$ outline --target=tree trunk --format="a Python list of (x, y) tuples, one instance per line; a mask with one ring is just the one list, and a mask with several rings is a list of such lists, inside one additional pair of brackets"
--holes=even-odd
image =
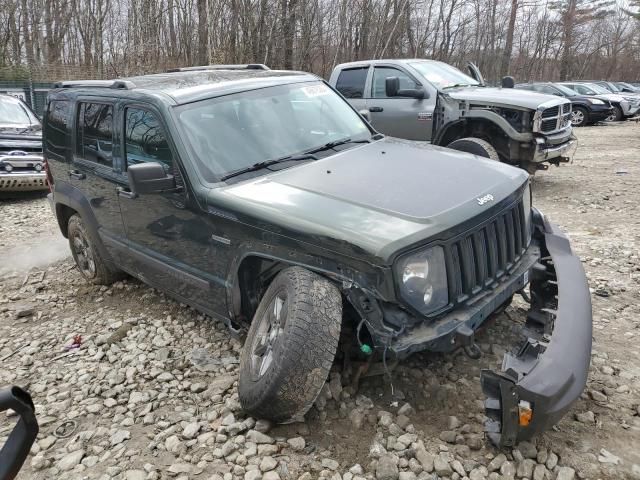
[(512, 0), (511, 4), (511, 8), (509, 21), (506, 38), (505, 47), (503, 52), (500, 72), (502, 77), (510, 73), (510, 66), (513, 47), (513, 42), (516, 18), (517, 16), (518, 0)]
[(198, 64), (205, 65), (209, 63), (209, 51), (208, 46), (209, 42), (208, 19), (208, 9), (207, 0), (197, 0), (198, 16)]
[(284, 52), (283, 65), (284, 69), (293, 69), (293, 50), (295, 37), (296, 13), (297, 0), (283, 0), (283, 5), (285, 8), (283, 12), (283, 20), (284, 27), (283, 32)]
[(177, 40), (174, 22), (174, 11), (173, 0), (167, 0), (167, 13), (168, 17), (169, 39), (169, 58), (171, 62), (175, 61), (177, 49)]
[(570, 72), (570, 65), (574, 26), (576, 17), (577, 0), (568, 0), (567, 7), (562, 17), (563, 26), (562, 37), (562, 53), (560, 67), (560, 76), (561, 80), (568, 80)]

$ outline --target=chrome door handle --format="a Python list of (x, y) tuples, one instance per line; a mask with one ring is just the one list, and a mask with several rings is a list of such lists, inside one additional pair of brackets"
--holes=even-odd
[(134, 199), (138, 196), (133, 192), (129, 190), (121, 187), (117, 187), (116, 189), (118, 196), (119, 196), (130, 199)]

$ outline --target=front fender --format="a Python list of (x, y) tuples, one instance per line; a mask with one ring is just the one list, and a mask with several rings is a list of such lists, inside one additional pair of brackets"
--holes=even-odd
[[(363, 261), (325, 251), (289, 238), (287, 242), (296, 242), (298, 246), (284, 245), (285, 242), (271, 242), (267, 243), (252, 241), (245, 242), (239, 246), (230, 261), (226, 285), (226, 292), (229, 318), (235, 319), (242, 318), (242, 297), (240, 273), (248, 261), (254, 260), (267, 262), (278, 266), (273, 273), (290, 266), (299, 266), (325, 277), (334, 283), (360, 313), (360, 307), (354, 304), (356, 297), (356, 292), (366, 297), (384, 301), (388, 301), (395, 298), (390, 269), (369, 264)], [(386, 331), (380, 316), (380, 321), (366, 319), (369, 329), (382, 333)], [(260, 272), (254, 272), (257, 276)]]

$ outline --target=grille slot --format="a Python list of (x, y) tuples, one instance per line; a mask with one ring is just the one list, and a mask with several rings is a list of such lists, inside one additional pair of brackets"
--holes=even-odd
[(551, 119), (543, 120), (541, 126), (541, 131), (544, 132), (549, 132), (555, 130), (557, 126), (557, 118), (553, 118)]
[(524, 208), (521, 200), (514, 205), (501, 213), (488, 222), (458, 238), (445, 248), (448, 265), (452, 268), (449, 283), (451, 299), (457, 302), (463, 301), (495, 283), (499, 279), (510, 272), (518, 263), (528, 244), (526, 236)]
[(542, 111), (539, 126), (537, 131), (544, 133), (547, 133), (561, 130), (565, 128), (570, 124), (571, 104), (570, 103), (557, 106), (551, 107)]
[(0, 147), (0, 155), (6, 155), (14, 151), (19, 151), (24, 152), (29, 154), (34, 153), (42, 153), (42, 148), (40, 147), (33, 147), (29, 146), (27, 147)]

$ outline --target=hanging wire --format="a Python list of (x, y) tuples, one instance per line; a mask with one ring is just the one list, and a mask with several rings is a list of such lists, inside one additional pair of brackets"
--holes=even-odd
[(390, 383), (392, 396), (394, 396), (394, 389), (393, 380), (387, 364), (386, 358), (388, 347), (386, 344), (383, 351), (383, 364), (385, 372), (385, 373), (388, 377)]

